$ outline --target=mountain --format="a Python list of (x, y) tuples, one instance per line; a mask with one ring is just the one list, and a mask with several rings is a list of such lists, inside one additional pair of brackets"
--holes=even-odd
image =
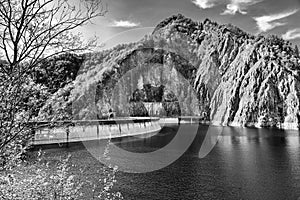
[(159, 99), (165, 104), (168, 96), (177, 96), (170, 101), (173, 105), (177, 102), (181, 106), (178, 112), (178, 106), (165, 106), (164, 109), (177, 109), (176, 113), (182, 115), (198, 115), (215, 123), (226, 125), (236, 125), (245, 126), (257, 124), (263, 126), (277, 126), (282, 125), (286, 128), (298, 128), (300, 116), (299, 110), (300, 102), (300, 61), (298, 49), (293, 47), (289, 42), (275, 36), (253, 36), (230, 24), (220, 25), (208, 19), (202, 22), (196, 22), (179, 14), (166, 19), (157, 25), (152, 34), (145, 36), (142, 40), (135, 43), (120, 45), (110, 50), (86, 55), (86, 59), (78, 74), (69, 98), (73, 103), (73, 116), (84, 119), (102, 116), (110, 110), (115, 110), (118, 117), (130, 115), (131, 110), (136, 108), (132, 104), (143, 106), (141, 98), (133, 98), (133, 93), (137, 90), (140, 94), (144, 85), (149, 85), (153, 88), (164, 86), (163, 91), (158, 93), (159, 97), (155, 97), (151, 99)]

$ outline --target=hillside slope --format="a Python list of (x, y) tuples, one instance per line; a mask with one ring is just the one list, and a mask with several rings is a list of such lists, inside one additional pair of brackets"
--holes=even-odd
[[(248, 125), (259, 124), (263, 126), (284, 125), (291, 128), (297, 128), (299, 122), (300, 90), (300, 57), (290, 43), (275, 36), (253, 36), (231, 25), (220, 25), (207, 19), (203, 22), (195, 22), (179, 14), (162, 21), (155, 29), (152, 34), (134, 44), (122, 45), (107, 51), (89, 55), (75, 81), (75, 86), (72, 91), (73, 111), (75, 116), (82, 118), (88, 118), (92, 115), (102, 115), (110, 109), (116, 110), (118, 116), (125, 116), (129, 112), (128, 99), (140, 84), (149, 84), (154, 86), (167, 85), (167, 89), (173, 91), (179, 102), (182, 115), (199, 115), (216, 123), (227, 125)], [(131, 78), (130, 83), (125, 80), (129, 72)]]

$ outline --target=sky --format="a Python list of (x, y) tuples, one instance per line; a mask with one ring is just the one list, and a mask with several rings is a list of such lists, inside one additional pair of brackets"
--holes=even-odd
[(300, 46), (300, 0), (103, 0), (103, 3), (107, 5), (107, 15), (94, 19), (92, 24), (86, 25), (79, 30), (86, 38), (96, 36), (99, 38), (100, 43), (104, 44), (103, 49), (108, 49), (120, 43), (125, 43), (137, 41), (147, 34), (151, 33), (157, 24), (166, 18), (179, 13), (196, 21), (203, 21), (208, 18), (221, 24), (231, 23), (252, 34), (275, 34)]

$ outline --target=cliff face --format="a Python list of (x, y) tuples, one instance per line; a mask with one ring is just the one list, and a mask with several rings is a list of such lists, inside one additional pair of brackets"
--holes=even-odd
[(169, 18), (160, 24), (154, 33), (180, 32), (197, 42), (195, 50), (190, 52), (197, 54), (197, 60), (196, 64), (197, 72), (194, 83), (194, 87), (200, 96), (200, 102), (206, 104), (206, 110), (210, 115), (210, 119), (216, 122), (226, 125), (230, 124), (241, 125), (245, 125), (257, 123), (263, 126), (273, 125), (278, 123), (293, 123), (298, 124), (299, 120), (299, 81), (300, 59), (295, 49), (291, 48), (288, 42), (273, 36), (265, 38), (261, 36), (255, 37), (245, 33), (236, 27), (229, 25), (219, 25), (206, 19), (203, 23), (196, 23), (180, 15)]
[[(90, 55), (76, 81), (78, 83), (72, 93), (72, 99), (77, 102), (95, 101), (99, 112), (103, 114), (111, 107), (121, 116), (129, 109), (127, 97), (132, 95), (139, 85), (149, 84), (156, 87), (167, 85), (166, 89), (174, 93), (180, 105), (181, 115), (200, 115), (217, 123), (225, 125), (233, 124), (238, 125), (247, 125), (255, 123), (265, 126), (287, 123), (299, 124), (300, 59), (295, 49), (287, 42), (274, 36), (267, 37), (259, 36), (252, 36), (231, 25), (219, 25), (209, 20), (202, 22), (195, 22), (180, 15), (176, 15), (169, 18), (160, 23), (151, 34), (135, 44), (122, 45), (106, 52)], [(75, 109), (75, 114), (79, 116), (86, 116), (90, 108), (82, 106)], [(129, 73), (130, 73), (130, 83), (126, 81)], [(89, 94), (96, 90), (94, 98)]]

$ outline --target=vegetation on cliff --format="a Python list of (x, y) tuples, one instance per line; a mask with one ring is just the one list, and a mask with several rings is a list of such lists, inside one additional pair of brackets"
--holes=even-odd
[[(199, 115), (205, 118), (225, 125), (232, 124), (240, 125), (259, 124), (263, 126), (283, 124), (299, 124), (299, 90), (300, 86), (299, 67), (300, 61), (298, 47), (294, 48), (290, 43), (276, 36), (253, 36), (232, 25), (220, 25), (207, 19), (202, 22), (195, 22), (179, 14), (162, 21), (155, 29), (151, 35), (146, 36), (140, 41), (132, 44), (120, 45), (110, 50), (88, 55), (75, 81), (74, 89), (70, 90), (71, 99), (81, 105), (88, 105), (81, 102), (95, 101), (95, 113), (101, 113), (105, 116), (105, 110), (114, 109), (120, 117), (125, 114), (121, 112), (128, 109), (129, 98), (137, 88), (139, 84), (149, 85), (153, 88), (168, 85), (173, 92), (179, 102), (183, 115)], [(83, 118), (89, 118), (91, 109), (87, 106), (83, 106), (72, 113)], [(188, 81), (189, 85), (182, 86), (180, 77)], [(131, 72), (131, 80), (130, 85), (124, 80)], [(169, 83), (170, 78), (177, 85)], [(197, 96), (196, 100), (191, 96)]]

